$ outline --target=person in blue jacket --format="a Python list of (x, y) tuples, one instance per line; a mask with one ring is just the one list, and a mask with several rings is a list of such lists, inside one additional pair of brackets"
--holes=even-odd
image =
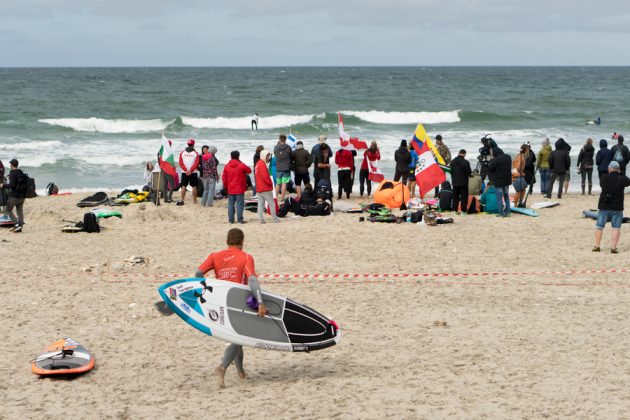
[(481, 195), (479, 200), (483, 207), (483, 211), (490, 214), (499, 214), (499, 209), (495, 187), (490, 183)]
[(601, 186), (601, 181), (602, 177), (608, 173), (608, 167), (613, 158), (613, 154), (612, 150), (608, 149), (607, 139), (601, 139), (599, 144), (601, 149), (597, 153), (595, 162), (596, 164)]

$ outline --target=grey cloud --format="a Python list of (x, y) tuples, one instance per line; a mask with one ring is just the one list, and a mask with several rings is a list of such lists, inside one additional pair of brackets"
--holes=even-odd
[(216, 3), (230, 11), (235, 18), (246, 18), (256, 16), (285, 16), (321, 13), (327, 15), (330, 23), (337, 25), (368, 26), (375, 25), (393, 27), (408, 26), (408, 30), (413, 31), (419, 28), (476, 30), (489, 32), (498, 31), (582, 31), (625, 32), (630, 30), (630, 3), (626, 0), (601, 0), (596, 3), (581, 5), (577, 1), (559, 0), (530, 0), (515, 2), (504, 0), (481, 0), (477, 1), (463, 0), (440, 1), (436, 0), (401, 0), (379, 1), (347, 0), (341, 3), (336, 0), (320, 0), (316, 2), (300, 0), (260, 0), (253, 2), (246, 0), (220, 0)]
[(209, 3), (202, 0), (180, 0), (171, 2), (150, 0), (1, 0), (0, 5), (0, 15), (6, 17), (10, 16), (29, 17), (50, 17), (58, 14), (69, 15), (89, 15), (122, 16), (160, 16), (170, 12), (191, 9), (205, 10)]

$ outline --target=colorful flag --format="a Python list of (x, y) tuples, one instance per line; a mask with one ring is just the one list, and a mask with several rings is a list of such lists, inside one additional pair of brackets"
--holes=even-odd
[(175, 160), (174, 155), (172, 150), (171, 141), (167, 139), (163, 134), (162, 136), (162, 143), (158, 153), (158, 162), (161, 169), (167, 174), (171, 176), (175, 177), (177, 172), (176, 171)]
[(368, 147), (366, 142), (359, 139), (355, 137), (350, 137), (345, 131), (345, 130), (341, 114), (338, 112), (339, 130), (340, 142), (341, 148), (348, 150), (354, 150), (367, 149)]
[(418, 158), (415, 170), (415, 176), (417, 185), (422, 198), (427, 193), (446, 180), (446, 175), (436, 161), (436, 157), (442, 158), (437, 151), (433, 152), (429, 145), (430, 139), (426, 133), (423, 126), (419, 124), (414, 134), (411, 142), (412, 146), (418, 155)]
[(427, 134), (422, 124), (418, 124), (414, 133), (412, 144), (418, 155), (420, 155), (420, 151), (423, 143), (427, 143), (429, 150), (431, 150), (435, 156), (435, 158), (440, 165), (446, 165), (444, 160), (430, 138)]
[(372, 161), (366, 158), (369, 172), (368, 176), (368, 180), (371, 181), (380, 183), (384, 180), (384, 176), (379, 167), (378, 166), (378, 160)]
[(287, 144), (292, 148), (290, 149), (295, 150), (296, 146), (296, 144), (298, 140), (293, 134), (289, 134), (287, 138), (287, 140), (286, 144)]

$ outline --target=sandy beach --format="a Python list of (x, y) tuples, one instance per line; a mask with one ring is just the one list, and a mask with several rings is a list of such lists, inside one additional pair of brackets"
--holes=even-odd
[[(581, 210), (597, 207), (597, 196), (566, 195), (558, 207), (540, 210), (538, 219), (515, 214), (505, 220), (487, 214), (454, 216), (455, 224), (432, 227), (410, 224), (391, 225), (359, 222), (359, 215), (336, 213), (330, 217), (286, 218), (279, 224), (258, 224), (253, 213), (246, 212), (245, 250), (253, 255), (260, 274), (305, 274), (287, 279), (262, 276), (263, 288), (303, 302), (334, 318), (344, 332), (339, 346), (307, 354), (290, 354), (245, 348), (245, 367), (251, 378), (240, 382), (233, 367), (228, 370), (225, 389), (219, 390), (212, 375), (226, 344), (199, 332), (175, 317), (163, 317), (152, 306), (159, 299), (156, 288), (174, 276), (191, 276), (209, 252), (223, 248), (228, 228), (224, 199), (213, 208), (194, 207), (188, 196), (186, 206), (138, 204), (120, 208), (124, 218), (103, 220), (101, 234), (62, 234), (63, 220), (81, 220), (84, 211), (75, 204), (88, 194), (27, 199), (25, 231), (19, 235), (0, 229), (0, 247), (4, 269), (0, 284), (8, 300), (0, 310), (0, 339), (6, 344), (0, 368), (0, 418), (253, 418), (560, 418), (627, 418), (630, 405), (629, 273), (630, 236), (624, 224), (618, 255), (609, 254), (610, 227), (605, 228), (602, 253), (592, 253), (594, 221), (581, 218)], [(64, 335), (83, 343), (97, 359), (95, 369), (73, 380), (42, 379), (31, 373), (30, 362), (44, 347)], [(313, 274), (370, 274), (382, 276), (362, 277), (321, 277)], [(147, 263), (136, 265), (126, 262), (132, 256), (143, 256)], [(418, 274), (385, 277), (381, 274)], [(541, 200), (537, 193), (530, 202)]]

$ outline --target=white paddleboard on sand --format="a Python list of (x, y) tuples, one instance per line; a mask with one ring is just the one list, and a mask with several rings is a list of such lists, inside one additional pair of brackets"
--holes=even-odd
[(531, 204), (530, 208), (537, 209), (549, 208), (557, 206), (561, 203), (558, 202), (548, 201), (545, 201), (541, 202), (535, 202)]
[(232, 282), (198, 278), (189, 278), (172, 281), (161, 286), (158, 289), (160, 295), (169, 308), (190, 325), (207, 334), (231, 343), (258, 348), (291, 352), (320, 350), (339, 343), (341, 332), (335, 322), (310, 308), (284, 297), (269, 293), (263, 292), (263, 301), (269, 314), (264, 317), (257, 316), (257, 311), (247, 303), (253, 296), (249, 287)]

